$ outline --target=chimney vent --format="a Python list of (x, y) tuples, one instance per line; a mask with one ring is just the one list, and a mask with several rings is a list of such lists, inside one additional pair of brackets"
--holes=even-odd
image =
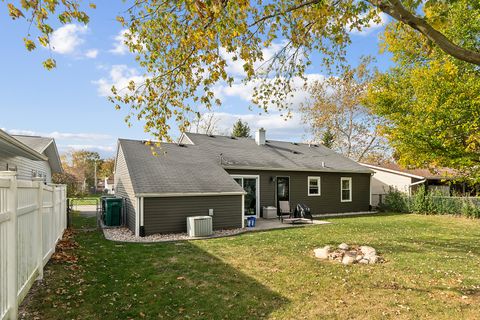
[(258, 130), (257, 131), (255, 137), (255, 141), (257, 145), (265, 145), (266, 141), (266, 133), (265, 129), (261, 128)]
[(325, 162), (323, 161), (322, 160), (321, 164), (324, 169), (325, 167)]

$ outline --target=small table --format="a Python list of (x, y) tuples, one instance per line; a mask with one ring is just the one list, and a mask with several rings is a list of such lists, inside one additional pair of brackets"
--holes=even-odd
[(278, 217), (277, 210), (277, 208), (272, 206), (268, 206), (270, 207), (263, 207), (263, 218), (266, 219), (274, 219)]

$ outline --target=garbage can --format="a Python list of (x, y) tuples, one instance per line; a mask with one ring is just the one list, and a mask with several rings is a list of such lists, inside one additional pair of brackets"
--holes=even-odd
[(101, 195), (100, 202), (101, 206), (102, 220), (105, 220), (105, 207), (106, 199), (109, 198), (117, 198), (113, 195), (103, 195), (102, 197)]
[(123, 198), (105, 198), (104, 201), (105, 206), (104, 223), (107, 226), (120, 226), (121, 222), (121, 214)]
[(256, 217), (247, 217), (247, 227), (255, 227), (256, 221)]

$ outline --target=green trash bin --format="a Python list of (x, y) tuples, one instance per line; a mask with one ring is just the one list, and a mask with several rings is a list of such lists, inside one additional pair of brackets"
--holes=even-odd
[(104, 224), (107, 226), (120, 226), (121, 222), (121, 216), (123, 199), (121, 198), (105, 198), (104, 201), (105, 205)]

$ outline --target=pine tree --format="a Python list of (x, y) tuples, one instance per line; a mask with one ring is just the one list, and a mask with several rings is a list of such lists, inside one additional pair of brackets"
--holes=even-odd
[(250, 127), (249, 127), (247, 122), (242, 122), (241, 119), (237, 119), (239, 120), (233, 125), (232, 134), (233, 137), (250, 137)]
[(322, 137), (322, 144), (326, 147), (331, 149), (332, 148), (335, 141), (335, 136), (330, 127), (328, 127), (326, 131), (323, 132)]

